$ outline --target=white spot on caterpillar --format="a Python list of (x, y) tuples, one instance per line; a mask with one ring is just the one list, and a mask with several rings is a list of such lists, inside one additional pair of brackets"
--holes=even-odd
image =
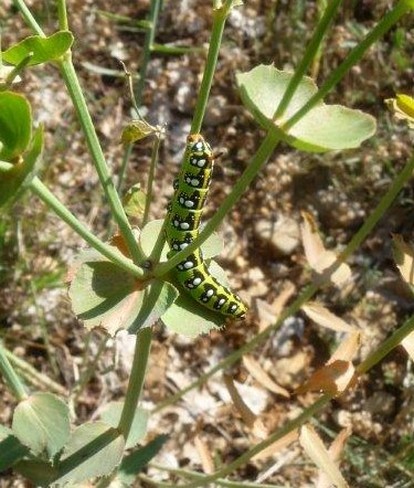
[(200, 141), (195, 144), (195, 148), (200, 151), (203, 149), (203, 143)]
[(194, 286), (198, 286), (202, 281), (203, 280), (199, 277), (197, 277), (193, 279), (192, 283)]
[(200, 182), (199, 181), (198, 179), (194, 178), (192, 179), (191, 180), (191, 186), (196, 187), (198, 187)]
[(209, 298), (214, 295), (214, 291), (213, 289), (209, 289), (206, 293), (206, 296)]
[(175, 250), (179, 250), (180, 248), (181, 247), (177, 244), (173, 244), (172, 248)]
[(176, 228), (178, 228), (180, 226), (180, 222), (178, 220), (174, 220), (173, 223)]
[(190, 268), (194, 267), (194, 262), (190, 261), (186, 261), (183, 266), (184, 266), (185, 269), (192, 269)]
[(183, 222), (180, 224), (180, 228), (184, 230), (188, 230), (190, 228), (190, 224), (186, 222)]
[(185, 206), (188, 208), (190, 208), (194, 207), (194, 202), (190, 200), (186, 200), (185, 202)]
[(194, 157), (191, 161), (191, 165), (192, 164), (196, 166), (198, 164), (198, 160), (195, 158)]
[(232, 304), (229, 310), (231, 311), (229, 312), (233, 312), (237, 309), (237, 305), (233, 304), (233, 306)]
[(206, 162), (206, 160), (204, 159), (200, 159), (202, 160), (198, 160), (197, 164), (200, 168), (204, 167), (204, 166)]
[(185, 200), (182, 196), (181, 198), (180, 196), (179, 201), (181, 204), (184, 204)]
[(208, 303), (209, 297), (206, 297), (206, 296), (201, 299), (201, 300), (206, 303), (207, 301)]
[(185, 242), (180, 244), (180, 249), (182, 250), (186, 248), (189, 244)]
[(226, 300), (223, 298), (221, 298), (218, 302), (218, 306), (220, 307), (224, 304)]

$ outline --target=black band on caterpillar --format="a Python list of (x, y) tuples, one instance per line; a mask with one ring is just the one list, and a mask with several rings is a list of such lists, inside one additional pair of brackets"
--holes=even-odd
[[(203, 208), (209, 187), (214, 161), (213, 153), (209, 145), (200, 134), (193, 134), (188, 137), (184, 162), (178, 178), (174, 183), (174, 194), (168, 209), (168, 220), (166, 230), (167, 240), (170, 247), (169, 258), (183, 249), (197, 237)], [(209, 272), (200, 250), (197, 250), (176, 266), (175, 272), (177, 280), (194, 299), (207, 308), (235, 318), (244, 318), (247, 308), (240, 298), (218, 282)]]

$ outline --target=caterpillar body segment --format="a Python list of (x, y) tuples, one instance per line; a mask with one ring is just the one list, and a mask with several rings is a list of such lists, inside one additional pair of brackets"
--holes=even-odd
[[(169, 258), (186, 247), (198, 236), (201, 217), (209, 188), (214, 161), (213, 153), (210, 146), (200, 134), (193, 134), (188, 137), (184, 162), (179, 177), (174, 183), (174, 195), (170, 203), (166, 230), (167, 240), (170, 247)], [(244, 318), (247, 308), (238, 296), (233, 293), (226, 287), (219, 283), (217, 279), (211, 275), (203, 258), (201, 250), (196, 250), (176, 266), (175, 273), (177, 280), (188, 293), (198, 302), (209, 309), (234, 318)]]

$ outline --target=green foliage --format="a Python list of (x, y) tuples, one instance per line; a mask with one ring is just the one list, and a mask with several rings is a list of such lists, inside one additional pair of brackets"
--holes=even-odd
[(14, 412), (12, 428), (14, 434), (24, 446), (27, 446), (33, 454), (38, 455), (46, 453), (50, 459), (63, 447), (69, 436), (69, 410), (63, 401), (54, 395), (49, 393), (36, 393), (19, 403)]
[(11, 92), (0, 92), (0, 160), (12, 162), (24, 153), (28, 146), (31, 138), (32, 122), (31, 108), (29, 103), (24, 96)]
[(28, 64), (31, 65), (35, 65), (57, 60), (67, 52), (73, 44), (74, 38), (71, 32), (67, 31), (59, 31), (48, 37), (42, 37), (37, 35), (28, 37), (19, 43), (9, 48), (9, 49), (2, 53), (3, 60), (13, 65), (19, 65), (28, 55), (32, 55)]
[[(133, 420), (128, 438), (126, 442), (125, 448), (128, 449), (135, 447), (144, 437), (147, 431), (147, 425), (149, 418), (149, 412), (141, 408), (137, 408)], [(108, 403), (101, 412), (100, 417), (103, 421), (115, 428), (118, 426), (124, 406), (124, 402), (117, 402), (113, 401)]]
[(237, 80), (243, 102), (255, 118), (258, 123), (268, 130), (275, 128), (282, 139), (294, 147), (304, 151), (321, 152), (346, 149), (358, 147), (362, 142), (373, 135), (376, 129), (376, 123), (374, 118), (358, 110), (354, 110), (338, 105), (326, 105), (320, 102), (289, 130), (284, 130), (284, 124), (317, 93), (318, 89), (311, 78), (306, 77), (302, 79), (289, 104), (282, 116), (274, 121), (274, 116), (281, 100), (294, 74), (281, 71), (272, 66), (261, 65), (246, 73), (237, 74)]

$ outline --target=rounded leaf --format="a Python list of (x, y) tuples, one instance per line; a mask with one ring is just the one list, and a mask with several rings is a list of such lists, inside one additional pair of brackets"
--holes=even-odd
[(120, 435), (118, 431), (104, 422), (99, 421), (95, 422), (86, 423), (74, 430), (65, 448), (62, 456), (57, 466), (62, 475), (57, 481), (59, 485), (68, 482), (80, 482), (95, 477), (108, 475), (117, 467), (121, 460), (125, 446), (124, 438)]
[(69, 414), (69, 410), (67, 406), (61, 399), (54, 395), (49, 393), (36, 393), (19, 403), (15, 410), (13, 417), (12, 428), (14, 434), (22, 444), (30, 448), (35, 455), (40, 455), (46, 451), (50, 459), (61, 449), (68, 438), (70, 433)]
[(73, 35), (68, 31), (59, 31), (48, 37), (43, 37), (36, 35), (29, 37), (5, 51), (2, 55), (4, 61), (13, 65), (17, 65), (23, 61), (30, 53), (33, 53), (28, 65), (34, 65), (58, 59), (69, 50), (74, 40)]
[[(129, 434), (126, 444), (126, 449), (132, 448), (141, 441), (146, 434), (149, 415), (148, 411), (138, 407), (136, 410)], [(124, 402), (118, 402), (112, 401), (105, 406), (100, 415), (101, 419), (109, 425), (115, 428), (117, 427), (122, 413)]]
[[(181, 334), (187, 337), (195, 337), (201, 334), (206, 333), (213, 329), (219, 329), (225, 324), (226, 317), (218, 313), (204, 307), (195, 300), (184, 290), (180, 290), (180, 295), (177, 299), (161, 318), (163, 322), (170, 331)], [(209, 266), (209, 271), (222, 283), (227, 287), (227, 280), (224, 272), (218, 264), (212, 261)]]
[(278, 70), (273, 66), (260, 65), (248, 72), (237, 75), (237, 80), (243, 102), (259, 123), (268, 130), (276, 129), (283, 140), (294, 147), (305, 151), (320, 152), (358, 147), (365, 140), (373, 135), (376, 129), (376, 123), (374, 118), (358, 110), (354, 110), (338, 105), (325, 105), (320, 101), (294, 125), (287, 132), (282, 126), (317, 92), (317, 87), (311, 78), (303, 77), (285, 111), (277, 120), (273, 120), (277, 109), (292, 78), (293, 73)]

